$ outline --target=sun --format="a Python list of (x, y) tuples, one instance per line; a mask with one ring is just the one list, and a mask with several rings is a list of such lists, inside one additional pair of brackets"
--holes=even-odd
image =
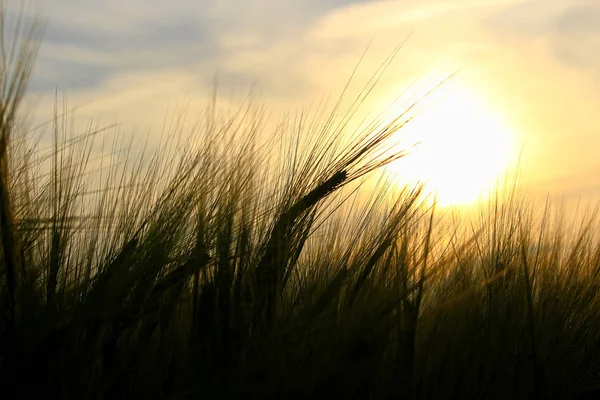
[(407, 156), (392, 164), (393, 173), (405, 182), (424, 182), (427, 193), (437, 196), (437, 204), (443, 206), (472, 204), (487, 194), (489, 189), (509, 167), (515, 153), (513, 143), (513, 131), (499, 112), (486, 104), (472, 92), (464, 88), (454, 88), (438, 95), (434, 101), (427, 104), (422, 113), (404, 127), (402, 135), (408, 142), (419, 143), (412, 148)]

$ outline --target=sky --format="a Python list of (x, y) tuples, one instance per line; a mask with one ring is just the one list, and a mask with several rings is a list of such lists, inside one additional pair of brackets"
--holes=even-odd
[[(200, 107), (210, 98), (216, 76), (223, 101), (243, 97), (252, 87), (275, 114), (305, 106), (325, 96), (338, 96), (367, 46), (368, 50), (353, 81), (358, 91), (395, 47), (407, 39), (366, 107), (376, 110), (416, 80), (421, 87), (434, 84), (435, 80), (457, 71), (456, 85), (447, 90), (447, 98), (428, 115), (426, 111), (415, 127), (431, 132), (430, 155), (398, 169), (399, 174), (422, 170), (427, 166), (452, 172), (448, 175), (430, 172), (440, 185), (467, 186), (473, 171), (484, 171), (486, 161), (495, 160), (484, 180), (507, 164), (520, 160), (520, 167), (532, 193), (560, 195), (570, 199), (595, 200), (600, 194), (600, 95), (600, 3), (596, 0), (261, 0), (126, 0), (39, 0), (34, 7), (47, 24), (30, 87), (30, 104), (42, 120), (51, 111), (56, 89), (66, 97), (70, 106), (85, 105), (78, 113), (83, 117), (100, 117), (144, 128), (181, 101)], [(7, 1), (10, 10), (16, 10), (17, 1)], [(468, 141), (479, 143), (477, 148), (469, 148)], [(453, 176), (464, 175), (451, 184)]]

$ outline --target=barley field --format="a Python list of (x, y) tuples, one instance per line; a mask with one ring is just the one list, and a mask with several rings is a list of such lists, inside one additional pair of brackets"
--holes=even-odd
[[(42, 36), (37, 26), (23, 26), (18, 40), (9, 43), (3, 34), (0, 85), (0, 388), (5, 398), (108, 399), (350, 398), (355, 399), (591, 399), (600, 397), (600, 247), (597, 209), (592, 206), (571, 222), (552, 201), (541, 207), (511, 184), (487, 199), (469, 218), (437, 206), (419, 185), (399, 187), (380, 171), (406, 154), (393, 145), (407, 122), (407, 114), (374, 119), (342, 140), (346, 110), (334, 109), (331, 114), (285, 120), (281, 129), (265, 133), (266, 110), (249, 101), (228, 115), (219, 115), (209, 105), (190, 132), (166, 131), (161, 147), (140, 149), (117, 139), (105, 146), (105, 154), (98, 159), (92, 150), (102, 141), (105, 127), (72, 134), (65, 126), (65, 115), (58, 106), (47, 130), (29, 129), (21, 120), (27, 85)], [(51, 146), (40, 144), (42, 134), (51, 134)]]

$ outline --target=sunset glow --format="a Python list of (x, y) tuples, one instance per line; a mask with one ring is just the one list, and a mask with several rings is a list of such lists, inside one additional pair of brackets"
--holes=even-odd
[(394, 164), (393, 172), (403, 181), (415, 182), (420, 181), (426, 182), (427, 193), (435, 194), (440, 205), (457, 205), (473, 203), (499, 178), (509, 165), (515, 154), (514, 143), (514, 133), (504, 121), (500, 113), (488, 106), (473, 93), (465, 89), (454, 88), (440, 94), (439, 98), (405, 128), (403, 134), (409, 142), (418, 143), (411, 151), (409, 155)]
[(440, 204), (471, 204), (519, 157), (519, 173), (528, 178), (528, 188), (542, 199), (548, 193), (567, 196), (575, 205), (579, 198), (594, 199), (600, 194), (600, 165), (596, 152), (600, 145), (599, 97), (600, 61), (597, 50), (600, 22), (600, 5), (590, 0), (556, 0), (529, 2), (511, 0), (443, 2), (430, 0), (415, 2), (350, 0), (285, 2), (278, 1), (212, 2), (184, 0), (149, 5), (139, 0), (129, 2), (84, 0), (77, 2), (56, 1), (46, 11), (50, 22), (30, 85), (33, 126), (52, 119), (57, 89), (68, 96), (68, 106), (84, 105), (73, 119), (75, 130), (85, 129), (90, 118), (147, 131), (152, 139), (162, 136), (162, 119), (177, 118), (176, 111), (183, 103), (190, 110), (186, 130), (193, 125), (194, 115), (211, 102), (216, 81), (220, 108), (234, 110), (250, 91), (270, 113), (264, 135), (274, 132), (279, 116), (300, 111), (325, 99), (337, 99), (351, 75), (352, 84), (345, 97), (353, 100), (399, 44), (403, 44), (358, 113), (376, 115), (394, 98), (413, 84), (424, 86), (430, 76), (446, 76), (455, 72), (463, 83), (446, 87), (401, 134), (408, 145), (421, 141), (412, 154), (389, 167), (403, 181), (427, 180), (429, 191), (437, 192)]

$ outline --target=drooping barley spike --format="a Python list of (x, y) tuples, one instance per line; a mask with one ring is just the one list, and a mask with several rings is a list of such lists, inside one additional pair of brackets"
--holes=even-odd
[(277, 292), (282, 290), (281, 284), (286, 272), (287, 258), (292, 255), (289, 250), (292, 242), (292, 230), (299, 217), (341, 186), (347, 177), (347, 172), (343, 170), (336, 173), (300, 199), (279, 216), (264, 247), (263, 255), (257, 266), (257, 280), (258, 298), (267, 309), (268, 319), (274, 317), (276, 304)]

